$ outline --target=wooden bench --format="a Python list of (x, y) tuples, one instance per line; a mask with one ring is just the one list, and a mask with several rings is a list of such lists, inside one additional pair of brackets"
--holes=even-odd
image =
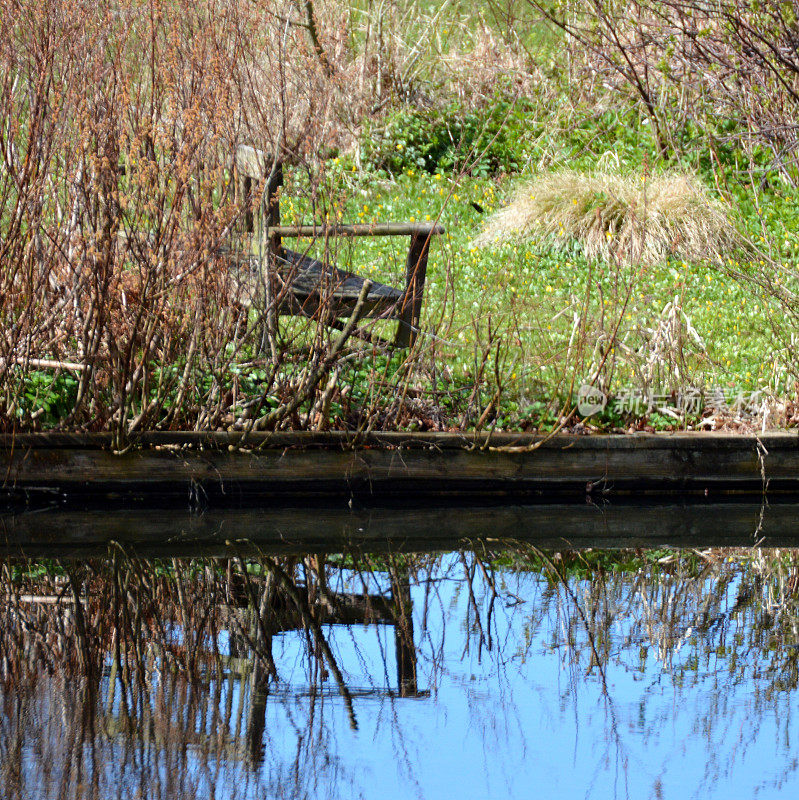
[[(279, 190), (283, 183), (282, 164), (254, 147), (238, 146), (235, 159), (237, 189), (240, 194), (244, 232), (251, 236), (258, 235), (266, 245), (265, 258), (244, 255), (269, 288), (279, 314), (326, 317), (335, 327), (342, 327), (340, 320), (367, 317), (399, 321), (393, 347), (412, 347), (417, 337), (426, 275), (429, 248), (432, 237), (444, 233), (443, 226), (431, 223), (345, 224), (288, 226), (280, 224)], [(324, 242), (324, 252), (328, 253), (330, 240), (340, 237), (361, 237), (366, 236), (408, 236), (410, 241), (405, 270), (405, 285), (402, 289), (370, 280), (338, 268), (327, 260), (320, 260), (283, 246), (282, 239), (302, 237)], [(263, 199), (257, 211), (252, 210), (256, 189), (262, 192)]]

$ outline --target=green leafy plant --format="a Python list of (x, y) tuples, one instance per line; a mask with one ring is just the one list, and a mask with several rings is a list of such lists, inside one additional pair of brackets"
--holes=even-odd
[(525, 128), (526, 112), (530, 111), (527, 101), (516, 101), (506, 98), (478, 111), (463, 108), (457, 103), (452, 103), (432, 114), (429, 109), (403, 107), (389, 114), (380, 126), (368, 127), (360, 142), (363, 160), (373, 169), (396, 175), (410, 169), (436, 173), (463, 169), (475, 177), (518, 171), (524, 165), (526, 141), (530, 131)]

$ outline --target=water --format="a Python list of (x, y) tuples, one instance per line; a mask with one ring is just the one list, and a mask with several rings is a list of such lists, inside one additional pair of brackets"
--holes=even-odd
[[(797, 685), (799, 678), (799, 568), (794, 550), (751, 547), (751, 538), (734, 548), (541, 550), (528, 540), (457, 541), (437, 552), (398, 552), (396, 541), (368, 547), (341, 541), (339, 554), (291, 552), (284, 538), (280, 556), (217, 552), (200, 560), (141, 558), (115, 544), (106, 556), (38, 568), (14, 559), (5, 564), (0, 700), (0, 782), (3, 798), (363, 798), (414, 797), (765, 798), (795, 796), (797, 788)], [(252, 612), (253, 599), (265, 623), (259, 626)], [(75, 613), (75, 596), (81, 599), (82, 616)]]

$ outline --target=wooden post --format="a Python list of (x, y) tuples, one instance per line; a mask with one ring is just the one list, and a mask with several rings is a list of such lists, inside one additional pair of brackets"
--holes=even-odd
[(281, 238), (279, 234), (271, 235), (269, 228), (280, 225), (279, 189), (283, 184), (282, 162), (273, 161), (267, 178), (262, 206), (264, 210), (259, 226), (261, 243), (266, 237), (265, 271), (262, 266), (262, 278), (264, 287), (266, 316), (259, 348), (259, 352), (269, 352), (274, 362), (278, 359), (277, 341), (278, 319), (277, 284), (276, 273), (282, 253)]
[(395, 621), (394, 628), (396, 661), (397, 667), (397, 683), (400, 697), (413, 697), (418, 694), (416, 653), (414, 637), (410, 583), (407, 569), (390, 569), (392, 585), (392, 591), (395, 607)]
[(241, 180), (241, 198), (244, 223), (244, 232), (250, 234), (254, 232), (254, 218), (251, 205), (252, 189), (252, 178), (248, 175), (244, 175)]
[(412, 347), (416, 341), (423, 297), (431, 233), (426, 231), (415, 231), (412, 235), (406, 265), (406, 284), (405, 293), (402, 301), (400, 319), (394, 344), (398, 347)]
[[(279, 188), (283, 186), (283, 178), (282, 163), (278, 161), (274, 163), (268, 179), (266, 190), (266, 212), (264, 222), (267, 229), (280, 226)], [(282, 246), (280, 233), (269, 233), (269, 248), (270, 256), (279, 255)]]
[[(282, 161), (271, 159), (266, 153), (250, 146), (242, 145), (237, 148), (233, 165), (239, 177), (239, 189), (245, 233), (253, 233), (255, 229), (255, 221), (252, 206), (252, 198), (253, 180), (266, 182), (264, 195), (265, 211), (263, 222), (265, 228), (280, 226), (280, 219), (278, 189), (283, 185)], [(278, 251), (280, 247), (280, 235), (270, 237)]]
[(246, 736), (249, 756), (253, 766), (263, 763), (264, 749), (263, 739), (270, 672), (274, 675), (274, 664), (272, 654), (272, 604), (275, 588), (271, 573), (266, 579), (258, 605), (251, 608), (251, 612), (254, 618), (251, 623), (250, 636), (255, 645), (252, 654), (251, 687), (250, 703), (248, 715)]
[[(258, 673), (254, 672), (250, 688), (250, 700), (247, 720), (246, 735), (247, 751), (250, 765), (255, 768), (263, 763), (265, 755), (265, 748), (263, 739), (265, 728), (268, 688), (258, 684), (256, 677)], [(254, 671), (258, 669), (257, 658), (253, 667)]]

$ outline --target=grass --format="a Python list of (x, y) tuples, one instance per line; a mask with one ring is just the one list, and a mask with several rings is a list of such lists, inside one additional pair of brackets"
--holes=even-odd
[[(432, 246), (423, 323), (430, 335), (421, 339), (437, 367), (434, 384), (429, 374), (418, 377), (419, 389), (433, 395), (445, 388), (468, 392), (478, 382), (483, 411), (501, 383), (501, 400), (488, 419), (499, 428), (551, 427), (582, 381), (594, 378), (610, 395), (628, 391), (678, 392), (690, 388), (722, 391), (731, 401), (741, 393), (791, 399), (797, 391), (785, 309), (763, 285), (772, 280), (795, 288), (799, 253), (799, 199), (783, 178), (749, 162), (731, 146), (716, 150), (720, 162), (713, 166), (701, 137), (688, 142), (680, 164), (666, 169), (657, 159), (650, 131), (624, 109), (599, 113), (572, 105), (565, 111), (543, 96), (533, 111), (509, 118), (506, 139), (513, 142), (514, 159), (525, 164), (520, 173), (487, 178), (442, 168), (431, 174), (410, 161), (390, 180), (366, 171), (353, 180), (351, 191), (358, 198), (342, 209), (343, 217), (358, 221), (441, 220), (448, 234)], [(537, 238), (514, 237), (479, 248), (474, 243), (486, 224), (534, 184), (540, 187), (541, 173), (554, 213)], [(385, 279), (399, 278), (404, 254), (395, 244), (374, 240), (352, 255), (355, 267)], [(698, 423), (645, 412), (636, 421), (606, 413), (602, 427), (626, 427), (631, 423), (678, 427)], [(611, 223), (597, 225), (593, 242), (576, 235), (589, 217), (607, 214), (617, 199), (621, 221), (608, 238)], [(612, 255), (628, 252), (637, 233), (634, 213), (646, 195), (648, 235), (632, 245), (636, 263)], [(752, 186), (750, 166), (761, 176), (760, 186)]]
[[(732, 398), (740, 391), (782, 396), (791, 392), (791, 380), (775, 347), (771, 326), (778, 321), (779, 308), (732, 273), (753, 268), (749, 261), (729, 259), (728, 265), (671, 256), (642, 265), (596, 261), (575, 238), (553, 247), (550, 238), (514, 239), (479, 248), (473, 243), (487, 215), (498, 212), (519, 192), (514, 175), (496, 179), (427, 172), (410, 168), (392, 181), (347, 170), (353, 185), (337, 211), (344, 220), (361, 222), (441, 220), (448, 232), (431, 246), (420, 346), (425, 352), (411, 383), (422, 410), (409, 427), (473, 427), (489, 407), (482, 424), (508, 430), (554, 428), (577, 387), (596, 373), (603, 341), (613, 344), (599, 370), (601, 385), (612, 396), (631, 390), (676, 391), (686, 387), (721, 388)], [(366, 352), (342, 370), (339, 381), (343, 394), (330, 407), (335, 426), (357, 424), (358, 408), (366, 408), (402, 365), (404, 359)], [(401, 286), (407, 242), (391, 238), (346, 243), (339, 257), (366, 276)], [(776, 256), (795, 264), (799, 240), (787, 223), (799, 210), (793, 194), (774, 192), (743, 218), (749, 231), (782, 225)], [(37, 422), (45, 428), (61, 420), (76, 382), (69, 374), (35, 373), (22, 403), (27, 414), (43, 407)], [(695, 424), (699, 419), (679, 421), (653, 412), (624, 416), (608, 412), (592, 422), (609, 429), (644, 424), (660, 428)], [(257, 391), (264, 367), (236, 367), (230, 377), (243, 397)], [(289, 176), (282, 210), (288, 224), (303, 216)], [(653, 350), (658, 351), (660, 373), (649, 364)], [(295, 322), (283, 317), (282, 327), (288, 331)], [(394, 323), (377, 323), (390, 335)], [(500, 399), (489, 408), (499, 385)]]
[(730, 219), (731, 209), (712, 196), (694, 174), (669, 172), (649, 179), (645, 175), (604, 172), (587, 173), (569, 168), (536, 176), (516, 190), (509, 204), (491, 216), (475, 242), (478, 247), (488, 247), (517, 238), (547, 238), (553, 248), (564, 248), (577, 241), (587, 258), (610, 262), (623, 259), (641, 264), (652, 265), (674, 259), (697, 261), (716, 259), (741, 247), (742, 241)]
[[(556, 248), (546, 238), (535, 240), (516, 239), (480, 249), (472, 243), (485, 218), (471, 205), (475, 202), (489, 214), (502, 208), (516, 191), (517, 179), (507, 176), (498, 180), (435, 174), (409, 168), (392, 183), (366, 180), (356, 193), (359, 198), (341, 212), (346, 219), (370, 222), (440, 219), (448, 233), (431, 248), (423, 325), (430, 334), (421, 340), (439, 364), (440, 390), (471, 386), (479, 376), (485, 351), (494, 335), (483, 374), (482, 408), (489, 401), (491, 378), (497, 376), (503, 387), (501, 407), (491, 418), (496, 427), (512, 429), (554, 420), (565, 396), (590, 374), (594, 353), (591, 338), (616, 334), (617, 343), (603, 367), (609, 393), (648, 388), (665, 392), (689, 386), (707, 389), (720, 386), (730, 397), (741, 391), (784, 395), (790, 391), (791, 380), (774, 348), (771, 328), (781, 312), (767, 297), (753, 293), (752, 286), (731, 274), (752, 266), (738, 257), (725, 264), (671, 255), (643, 266), (596, 262), (575, 239)], [(667, 374), (660, 385), (642, 386), (642, 373), (654, 339), (673, 308), (678, 309), (685, 340), (670, 343), (673, 358), (681, 362), (678, 385)], [(405, 243), (372, 240), (352, 253), (353, 267), (379, 279), (399, 280)], [(770, 216), (790, 218), (797, 210), (793, 196), (775, 194), (762, 203)], [(582, 320), (587, 342), (582, 348), (569, 347), (576, 321)], [(796, 236), (786, 229), (783, 241), (789, 261), (794, 258)], [(752, 232), (760, 223), (760, 217), (753, 212), (742, 222)], [(419, 377), (419, 388), (435, 394), (427, 376)], [(654, 424), (671, 427), (675, 421), (665, 417)]]

